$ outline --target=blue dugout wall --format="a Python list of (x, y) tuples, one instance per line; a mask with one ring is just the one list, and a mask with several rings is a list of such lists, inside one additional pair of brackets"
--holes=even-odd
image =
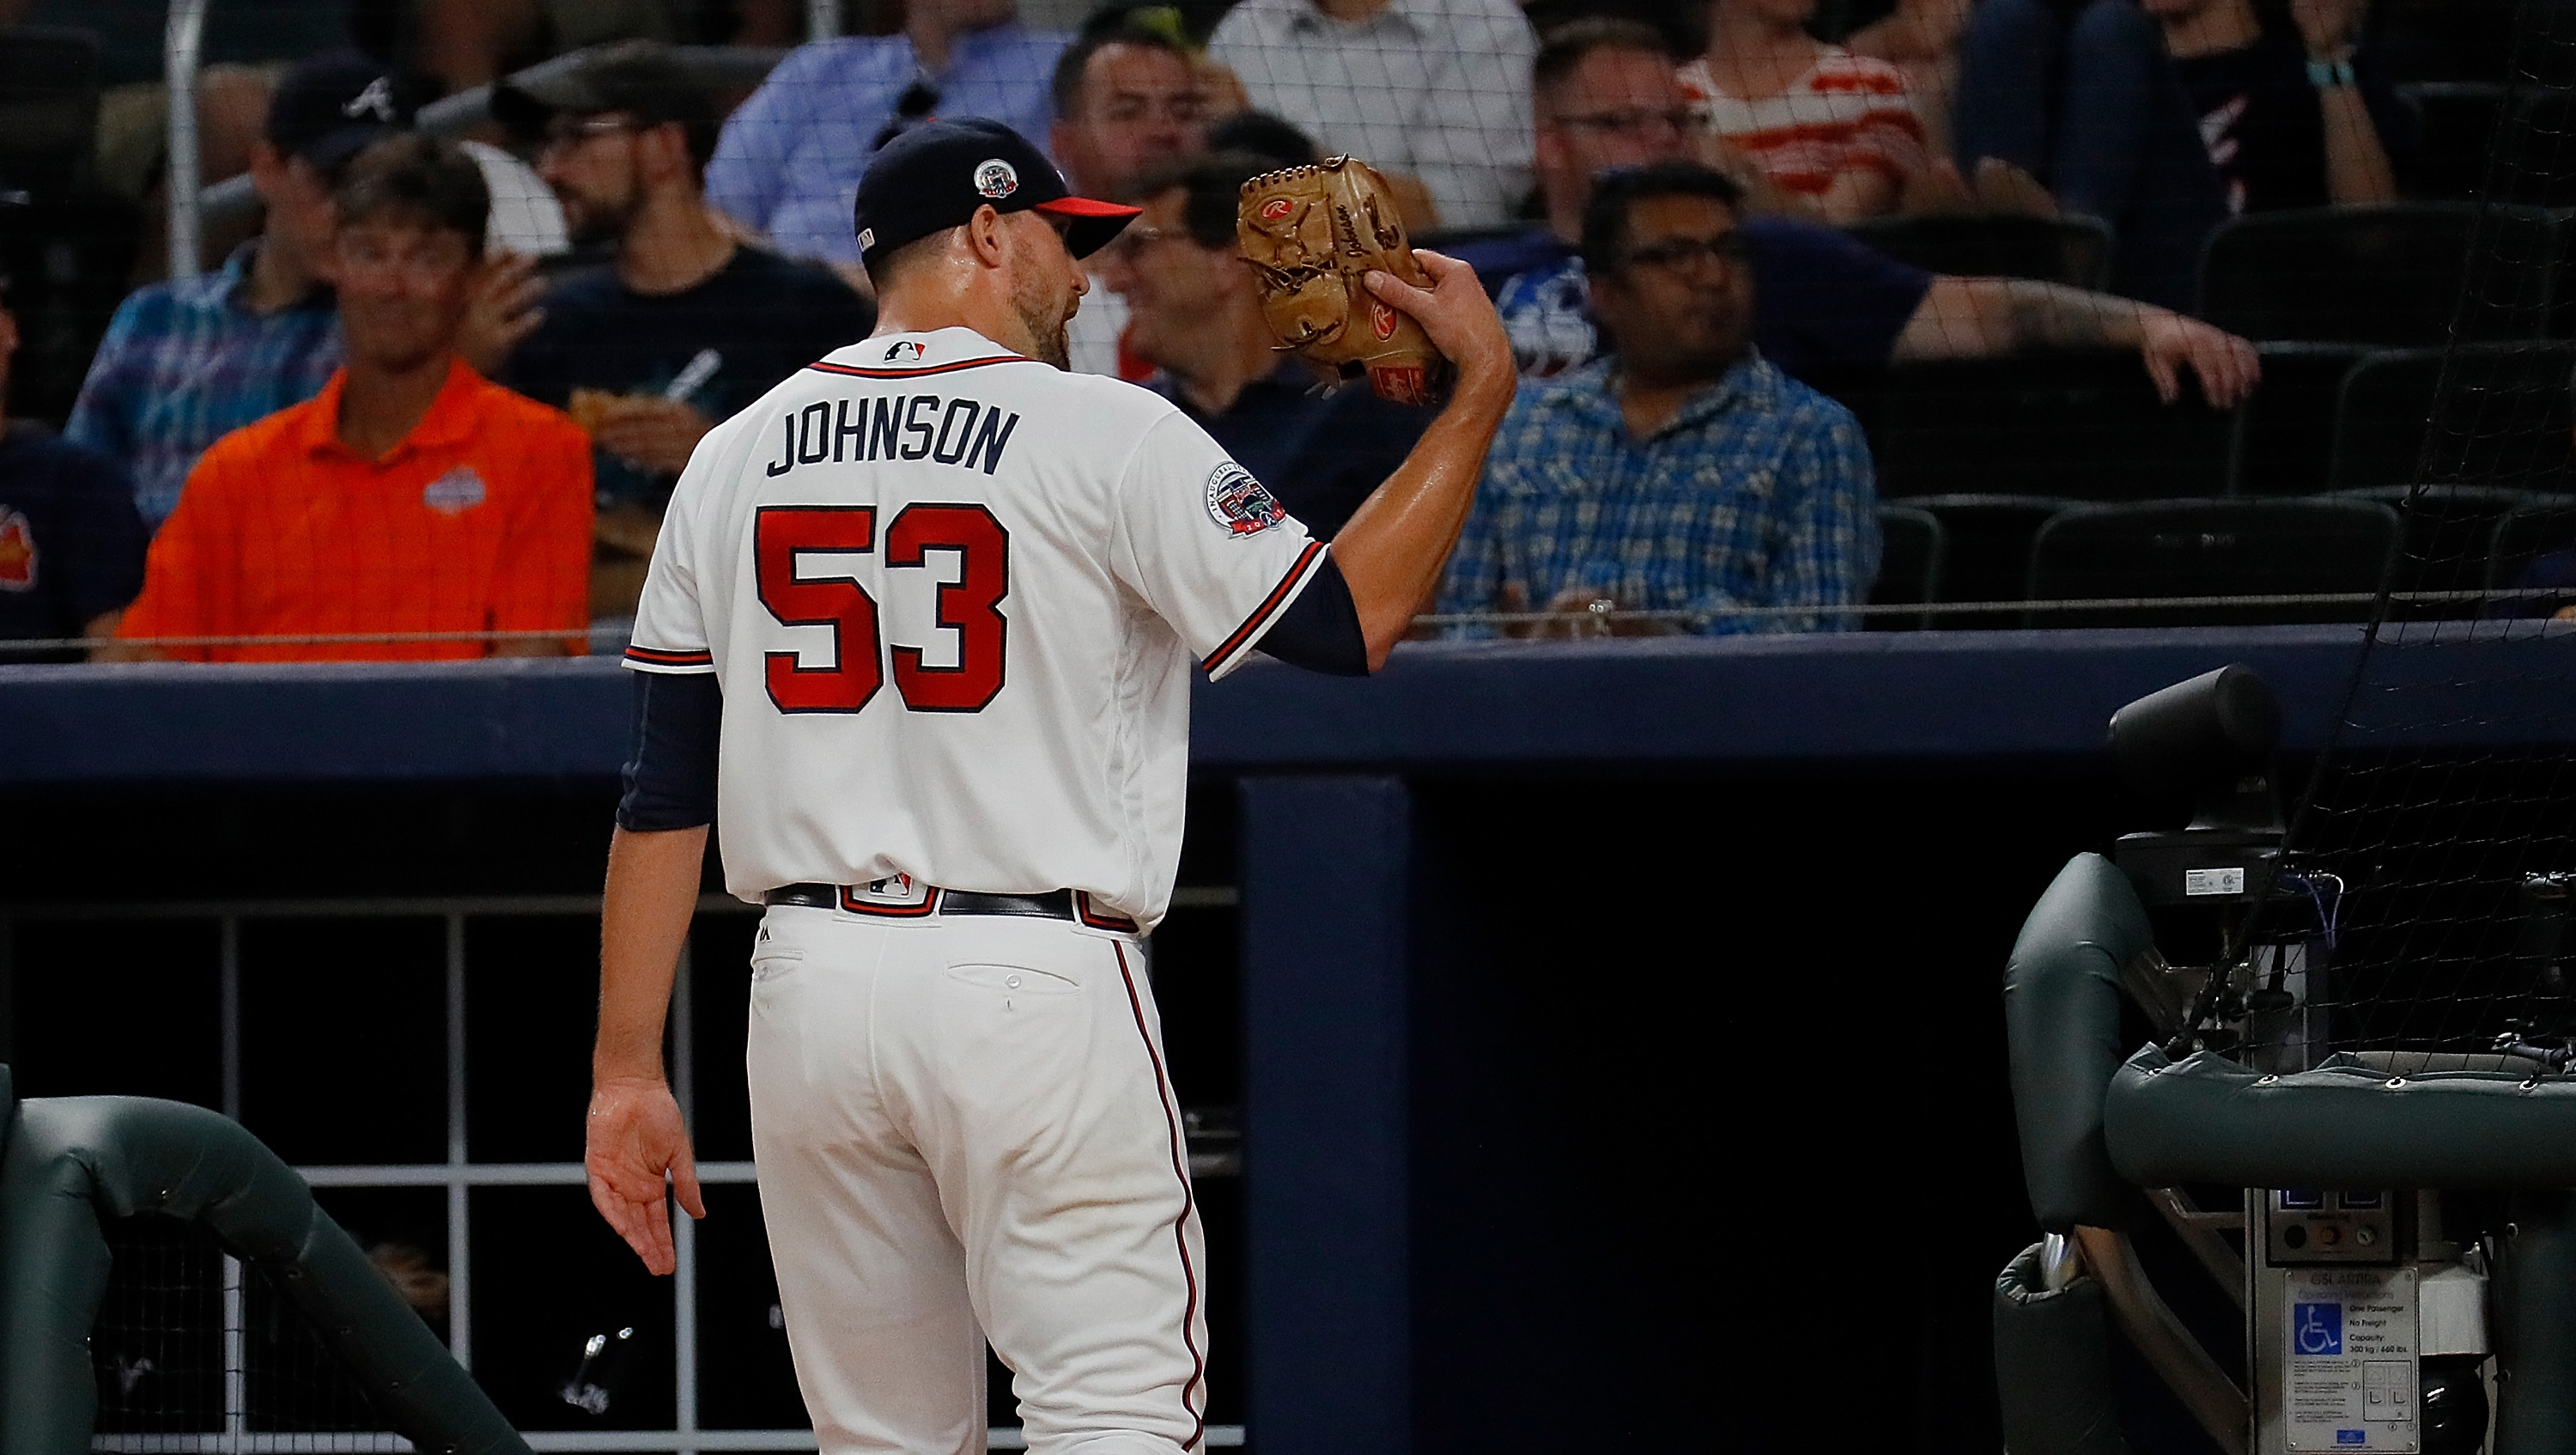
[[(1266, 1453), (1734, 1447), (1779, 1414), (1834, 1408), (1853, 1437), (1921, 1451), (1997, 1448), (1985, 1319), (1993, 1270), (2031, 1237), (2013, 1146), (1996, 984), (2015, 926), (2067, 855), (2176, 816), (2116, 786), (2099, 749), (2109, 712), (2139, 694), (2234, 660), (2258, 667), (2283, 698), (2293, 757), (2323, 741), (2361, 641), (2356, 627), (1409, 645), (1376, 681), (1321, 679), (1261, 662), (1198, 696), (1192, 846), (1239, 881), (1250, 1445)], [(197, 893), (563, 890), (595, 885), (630, 701), (610, 661), (431, 666), (0, 669), (0, 898), (115, 900), (175, 878)], [(2488, 662), (2444, 736), (2384, 746), (2480, 749), (2478, 721), (2576, 725), (2576, 707)]]

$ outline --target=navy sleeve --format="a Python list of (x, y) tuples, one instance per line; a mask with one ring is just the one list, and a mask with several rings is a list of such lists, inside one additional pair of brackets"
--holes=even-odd
[(630, 831), (647, 832), (700, 827), (713, 821), (716, 806), (718, 754), (722, 701), (718, 678), (712, 673), (677, 674), (634, 672), (636, 756), (623, 769), (624, 792), (615, 817), (619, 826)]
[(1803, 383), (1824, 369), (1884, 366), (1896, 340), (1927, 295), (1935, 274), (1888, 257), (1837, 230), (1782, 218), (1754, 216), (1741, 226), (1753, 257), (1755, 284), (1753, 340), (1764, 356)]
[(1291, 665), (1333, 675), (1369, 676), (1367, 643), (1347, 583), (1329, 553), (1305, 588), (1259, 641), (1259, 651)]

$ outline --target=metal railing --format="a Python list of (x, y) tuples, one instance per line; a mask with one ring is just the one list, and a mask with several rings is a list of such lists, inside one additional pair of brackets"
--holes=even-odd
[[(243, 923), (314, 918), (439, 920), (442, 924), (445, 1052), (444, 1160), (431, 1162), (304, 1165), (295, 1169), (314, 1188), (433, 1188), (445, 1191), (450, 1349), (461, 1365), (474, 1367), (473, 1190), (488, 1187), (585, 1186), (586, 1174), (580, 1162), (475, 1162), (468, 1143), (468, 922), (495, 918), (597, 916), (602, 901), (595, 895), (448, 896), (333, 899), (244, 899), (67, 905), (0, 905), (0, 963), (7, 963), (21, 922), (214, 921), (219, 982), (220, 1110), (238, 1120), (243, 1106)], [(524, 1438), (538, 1452), (621, 1452), (798, 1451), (818, 1448), (811, 1429), (705, 1429), (700, 1422), (698, 1303), (700, 1264), (693, 1219), (674, 1218), (673, 1424), (667, 1429), (636, 1431), (531, 1431)], [(94, 1437), (93, 1450), (111, 1455), (341, 1455), (411, 1448), (391, 1434), (318, 1435), (256, 1432), (241, 1427), (239, 1391), (227, 1384), (227, 1428), (187, 1434), (113, 1434)], [(697, 1097), (691, 959), (684, 941), (670, 1012), (672, 1089), (685, 1117), (694, 1121)], [(224, 1261), (227, 1369), (235, 1369), (246, 1315), (238, 1263)], [(1193, 1177), (1239, 1176), (1240, 1153), (1222, 1146), (1190, 1150)], [(1230, 908), (1237, 902), (1234, 888), (1201, 886), (1175, 892), (1175, 909)], [(702, 1184), (753, 1184), (749, 1161), (700, 1162)], [(760, 908), (724, 895), (704, 895), (697, 906), (699, 915), (756, 915)], [(1000, 1426), (987, 1433), (991, 1449), (1026, 1448), (1020, 1429)], [(1244, 1443), (1243, 1426), (1212, 1426), (1206, 1443), (1225, 1448)]]

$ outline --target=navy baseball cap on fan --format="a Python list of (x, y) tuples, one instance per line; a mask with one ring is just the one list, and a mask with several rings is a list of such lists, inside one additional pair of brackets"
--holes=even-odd
[(280, 152), (300, 157), (325, 174), (333, 173), (367, 146), (410, 127), (420, 100), (420, 88), (397, 77), (382, 64), (354, 50), (326, 52), (297, 63), (283, 77), (271, 103), (264, 129), (265, 139)]
[(886, 144), (872, 160), (858, 187), (853, 220), (863, 260), (872, 262), (910, 242), (966, 223), (986, 204), (1003, 214), (1034, 209), (1069, 221), (1064, 241), (1075, 258), (1086, 257), (1115, 237), (1142, 209), (1073, 196), (1054, 167), (1034, 145), (1000, 122), (979, 118), (923, 121)]

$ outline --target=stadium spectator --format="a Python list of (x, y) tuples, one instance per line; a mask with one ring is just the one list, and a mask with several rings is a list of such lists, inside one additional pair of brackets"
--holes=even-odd
[(817, 40), (794, 51), (728, 119), (707, 174), (707, 195), (716, 208), (769, 239), (788, 255), (830, 261), (863, 287), (860, 253), (851, 225), (857, 182), (878, 146), (931, 114), (997, 119), (1032, 140), (1047, 135), (1052, 70), (1070, 35), (1027, 29), (1016, 22), (1012, 0), (910, 0), (901, 35)]
[[(66, 426), (67, 437), (118, 462), (132, 484), (139, 509), (154, 528), (170, 514), (199, 455), (219, 437), (315, 395), (341, 361), (340, 328), (327, 276), (334, 223), (332, 190), (351, 157), (410, 124), (412, 93), (376, 62), (345, 50), (309, 58), (286, 73), (267, 109), (263, 139), (252, 147), (252, 180), (266, 208), (262, 231), (209, 275), (148, 285), (124, 299), (99, 345)], [(465, 352), (486, 365), (519, 330), (528, 294), (524, 267), (490, 271), (478, 278)], [(498, 169), (485, 152), (524, 174), (525, 166), (488, 146), (474, 148), (487, 179)]]
[[(84, 655), (80, 649), (8, 649), (6, 642), (112, 638), (121, 611), (141, 587), (147, 534), (125, 483), (110, 460), (64, 441), (35, 423), (0, 418), (0, 662), (73, 661)], [(20, 340), (5, 277), (0, 277), (0, 398), (6, 397), (11, 360)]]
[[(198, 464), (178, 507), (151, 547), (144, 590), (120, 622), (121, 654), (215, 661), (405, 659), (551, 654), (580, 648), (592, 534), (589, 441), (563, 414), (482, 380), (456, 353), (482, 252), (488, 200), (479, 169), (456, 147), (410, 134), (380, 143), (355, 160), (340, 191), (333, 259), (348, 360), (319, 396), (220, 439)], [(150, 647), (137, 638), (286, 637), (270, 643)], [(311, 638), (363, 634), (439, 634), (448, 640), (332, 641)], [(467, 634), (541, 631), (571, 635), (474, 640)]]
[(1799, 209), (1828, 221), (1844, 222), (1895, 211), (1906, 181), (1929, 165), (1924, 126), (1910, 106), (1903, 74), (1892, 64), (1821, 43), (1805, 32), (1816, 0), (1712, 0), (1708, 51), (1682, 68), (1682, 83), (1712, 130), (1759, 169), (1775, 190)]
[[(1128, 197), (1145, 171), (1170, 159), (1200, 151), (1214, 106), (1207, 64), (1185, 48), (1174, 12), (1147, 13), (1113, 7), (1086, 26), (1058, 59), (1051, 88), (1055, 114), (1048, 141), (1071, 186), (1081, 195), (1099, 198)], [(1092, 285), (1067, 332), (1076, 372), (1142, 377), (1139, 369), (1121, 366), (1119, 340), (1126, 325), (1126, 309), (1118, 294), (1101, 286), (1095, 262)]]
[(1362, 384), (1319, 394), (1308, 366), (1277, 351), (1261, 312), (1256, 280), (1237, 250), (1235, 215), (1240, 188), (1247, 179), (1276, 165), (1275, 159), (1242, 153), (1220, 153), (1156, 168), (1131, 193), (1145, 211), (1099, 254), (1098, 275), (1130, 305), (1129, 345), (1158, 368), (1149, 384), (1196, 421), (1318, 537), (1331, 538), (1363, 500), (1402, 463), (1429, 422), (1431, 411), (1384, 402)]
[(1958, 43), (1976, 0), (1897, 0), (1890, 12), (1844, 36), (1843, 44), (1852, 54), (1893, 65), (1901, 76), (1914, 114), (1924, 129), (1926, 147), (1934, 160), (1951, 157), (1950, 114), (1959, 71)]
[(1390, 177), (1414, 231), (1498, 225), (1512, 217), (1528, 188), (1529, 62), (1535, 46), (1527, 22), (1510, 0), (1243, 0), (1218, 24), (1209, 51), (1241, 79), (1251, 106), (1289, 121), (1329, 150), (1357, 155)]
[(96, 353), (67, 425), (67, 437), (118, 462), (130, 480), (143, 517), (155, 526), (170, 513), (199, 454), (217, 438), (315, 394), (339, 363), (340, 345), (332, 298), (323, 276), (333, 228), (332, 188), (340, 167), (367, 145), (393, 133), (397, 116), (383, 69), (351, 53), (333, 53), (301, 63), (288, 73), (269, 108), (264, 139), (253, 148), (252, 176), (267, 213), (262, 232), (212, 274), (143, 287), (121, 304)]
[[(2183, 371), (2193, 372), (2213, 407), (2230, 407), (2250, 391), (2258, 377), (2258, 358), (2249, 343), (2171, 311), (2103, 294), (2037, 282), (1931, 274), (1885, 257), (1837, 231), (1786, 218), (1754, 214), (1740, 226), (1756, 279), (1753, 339), (1768, 360), (1806, 383), (1823, 384), (1896, 361), (1985, 356), (2036, 347), (2135, 348), (2166, 399), (2177, 397)], [(1459, 248), (1493, 289), (1525, 375), (1543, 377), (1590, 360), (1597, 346), (1583, 264), (1576, 247), (1594, 178), (1607, 170), (1692, 158), (1696, 144), (1687, 129), (1688, 103), (1654, 31), (1636, 23), (1598, 19), (1577, 22), (1552, 33), (1533, 67), (1539, 118), (1535, 155), (1547, 221), (1515, 240)]]
[(2388, 140), (2411, 144), (2413, 127), (2386, 77), (2359, 45), (2365, 0), (2292, 0), (2288, 7), (2297, 34), (2265, 34), (2250, 0), (2143, 0), (2143, 8), (2156, 20), (2199, 121), (2198, 133), (2222, 182), (2231, 214), (2323, 205), (2393, 203), (2398, 196)]
[(1879, 550), (1871, 461), (1857, 421), (1839, 405), (1785, 375), (1753, 347), (1750, 251), (1738, 227), (1739, 187), (1717, 170), (1693, 162), (1667, 162), (1602, 178), (1583, 216), (1582, 243), (1596, 309), (1616, 351), (1556, 378), (1524, 385), (1493, 446), (1475, 506), (1450, 563), (1439, 603), (1444, 612), (1541, 610), (1581, 624), (1613, 611), (1706, 613), (1689, 626), (1712, 633), (1813, 629), (1837, 622), (1830, 613), (1742, 616), (1727, 608), (1829, 608), (1860, 601), (1875, 579)]
[(571, 413), (592, 433), (598, 511), (592, 616), (630, 616), (671, 486), (701, 437), (799, 368), (870, 333), (874, 309), (830, 270), (748, 246), (704, 201), (701, 178), (720, 125), (713, 98), (656, 42), (634, 42), (604, 51), (582, 66), (506, 83), (495, 92), (495, 112), (514, 128), (546, 136), (538, 163), (583, 245), (612, 248), (614, 261), (562, 275), (545, 293), (539, 324), (498, 375), (512, 389)]

